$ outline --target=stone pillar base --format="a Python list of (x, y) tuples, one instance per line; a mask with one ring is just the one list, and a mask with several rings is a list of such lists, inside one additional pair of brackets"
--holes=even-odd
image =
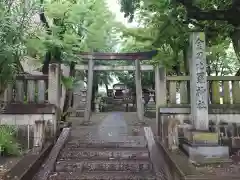
[(44, 144), (45, 138), (45, 121), (43, 120), (37, 120), (35, 121), (34, 130), (34, 147), (38, 147), (42, 148)]
[(210, 164), (227, 162), (231, 162), (230, 158), (229, 157), (229, 147), (227, 146), (220, 146), (219, 143), (219, 138), (218, 133), (205, 131), (187, 130), (184, 133), (184, 141), (181, 147), (185, 150), (189, 157), (189, 159), (192, 163), (197, 164)]
[(184, 130), (184, 138), (185, 142), (193, 146), (196, 145), (211, 146), (215, 146), (219, 145), (219, 136), (217, 132), (201, 131), (189, 129), (185, 129), (187, 130)]

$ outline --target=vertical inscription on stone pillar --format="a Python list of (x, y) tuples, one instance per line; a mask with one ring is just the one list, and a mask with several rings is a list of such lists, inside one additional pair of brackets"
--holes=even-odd
[(208, 128), (208, 97), (207, 84), (206, 67), (206, 63), (205, 42), (205, 34), (202, 32), (194, 32), (193, 31), (191, 40), (192, 48), (192, 58), (190, 59), (191, 63), (191, 80), (191, 108), (192, 116), (195, 128), (199, 130), (207, 130)]

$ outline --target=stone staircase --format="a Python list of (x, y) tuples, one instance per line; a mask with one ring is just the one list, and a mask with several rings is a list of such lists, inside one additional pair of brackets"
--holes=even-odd
[(55, 165), (55, 171), (49, 176), (49, 180), (155, 180), (156, 178), (150, 159), (146, 141), (144, 136), (123, 136), (118, 138), (119, 139), (114, 141), (110, 141), (92, 140), (95, 138), (87, 139), (81, 138), (75, 139), (71, 137), (59, 154), (57, 161)]

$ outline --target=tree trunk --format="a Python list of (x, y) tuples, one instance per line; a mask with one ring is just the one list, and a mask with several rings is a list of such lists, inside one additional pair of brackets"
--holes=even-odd
[[(71, 77), (75, 77), (76, 73), (75, 67), (75, 63), (72, 62), (70, 65), (70, 75)], [(70, 93), (69, 106), (72, 107), (73, 105), (73, 86), (71, 90), (70, 89)]]
[[(237, 57), (240, 62), (240, 27), (236, 27), (232, 33), (230, 35), (233, 45), (234, 50)], [(239, 69), (236, 74), (236, 76), (240, 76), (240, 69)]]
[(95, 109), (95, 100), (96, 94), (98, 91), (98, 84), (97, 84), (93, 86), (92, 95), (91, 106), (91, 110), (94, 111)]
[(181, 63), (177, 62), (176, 65), (173, 66), (173, 69), (178, 77), (179, 76), (181, 75), (180, 64)]
[(98, 90), (98, 84), (97, 73), (94, 73), (93, 80), (92, 94), (91, 105), (91, 110), (94, 111), (95, 109), (95, 97), (96, 93)]

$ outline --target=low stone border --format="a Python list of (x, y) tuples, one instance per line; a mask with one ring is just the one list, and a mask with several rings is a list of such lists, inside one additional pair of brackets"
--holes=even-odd
[(33, 104), (35, 103), (30, 104), (16, 103), (11, 103), (13, 104), (8, 104), (5, 106), (3, 111), (2, 114), (7, 115), (11, 115), (16, 114), (20, 115), (27, 114), (54, 114), (55, 112), (55, 106), (51, 104), (45, 103), (47, 104)]
[(157, 177), (157, 180), (212, 180), (239, 180), (240, 174), (240, 172), (235, 173), (227, 172), (220, 175), (220, 174), (216, 173), (216, 175), (214, 174), (201, 172), (197, 170), (197, 168), (190, 163), (186, 155), (180, 152), (180, 150), (175, 151), (171, 152), (165, 148), (161, 142), (155, 137), (154, 136), (150, 127), (144, 127), (145, 137), (146, 138), (149, 152), (151, 161), (152, 161), (153, 167)]
[(2, 178), (4, 180), (29, 180), (33, 178), (38, 171), (45, 158), (46, 158), (50, 151), (53, 145), (53, 143), (46, 143), (46, 144), (43, 149), (40, 153), (37, 153), (32, 151), (30, 152), (26, 155), (12, 168), (7, 172), (6, 172)]
[(164, 158), (165, 156), (165, 161), (168, 165), (168, 166), (171, 171), (171, 176), (173, 176), (167, 180), (228, 180), (239, 180), (240, 174), (237, 173), (237, 174), (229, 172), (225, 172), (228, 174), (220, 174), (222, 175), (216, 174), (216, 175), (204, 173), (199, 172), (188, 160), (187, 156), (186, 156), (175, 151), (176, 152), (171, 152), (166, 149), (160, 141), (157, 141), (157, 143), (160, 150), (161, 148)]
[(70, 134), (70, 128), (63, 128), (63, 129), (57, 141), (51, 151), (47, 159), (42, 168), (35, 177), (34, 180), (47, 180), (51, 172), (53, 172), (55, 165), (55, 163), (59, 154), (60, 150), (61, 150), (68, 139), (68, 138)]
[[(208, 109), (208, 113), (211, 114), (240, 114), (240, 105), (238, 104), (209, 104)], [(166, 113), (167, 114), (189, 114), (191, 113), (190, 104), (171, 104), (164, 106), (160, 106), (158, 109), (158, 113), (162, 114)], [(145, 116), (151, 118), (156, 118), (156, 110), (148, 110), (145, 112)]]
[[(238, 104), (209, 104), (208, 107), (208, 114), (240, 114), (240, 105)], [(162, 114), (189, 114), (191, 113), (191, 109), (190, 105), (185, 104), (187, 105), (175, 104), (177, 105), (160, 106), (158, 109), (159, 113)]]
[(156, 173), (157, 179), (158, 180), (171, 180), (170, 177), (171, 176), (170, 172), (169, 167), (165, 160), (164, 155), (159, 148), (155, 141), (153, 132), (152, 131), (151, 127), (144, 127), (145, 137), (147, 141), (147, 144), (150, 157), (151, 161), (153, 165), (154, 172)]

